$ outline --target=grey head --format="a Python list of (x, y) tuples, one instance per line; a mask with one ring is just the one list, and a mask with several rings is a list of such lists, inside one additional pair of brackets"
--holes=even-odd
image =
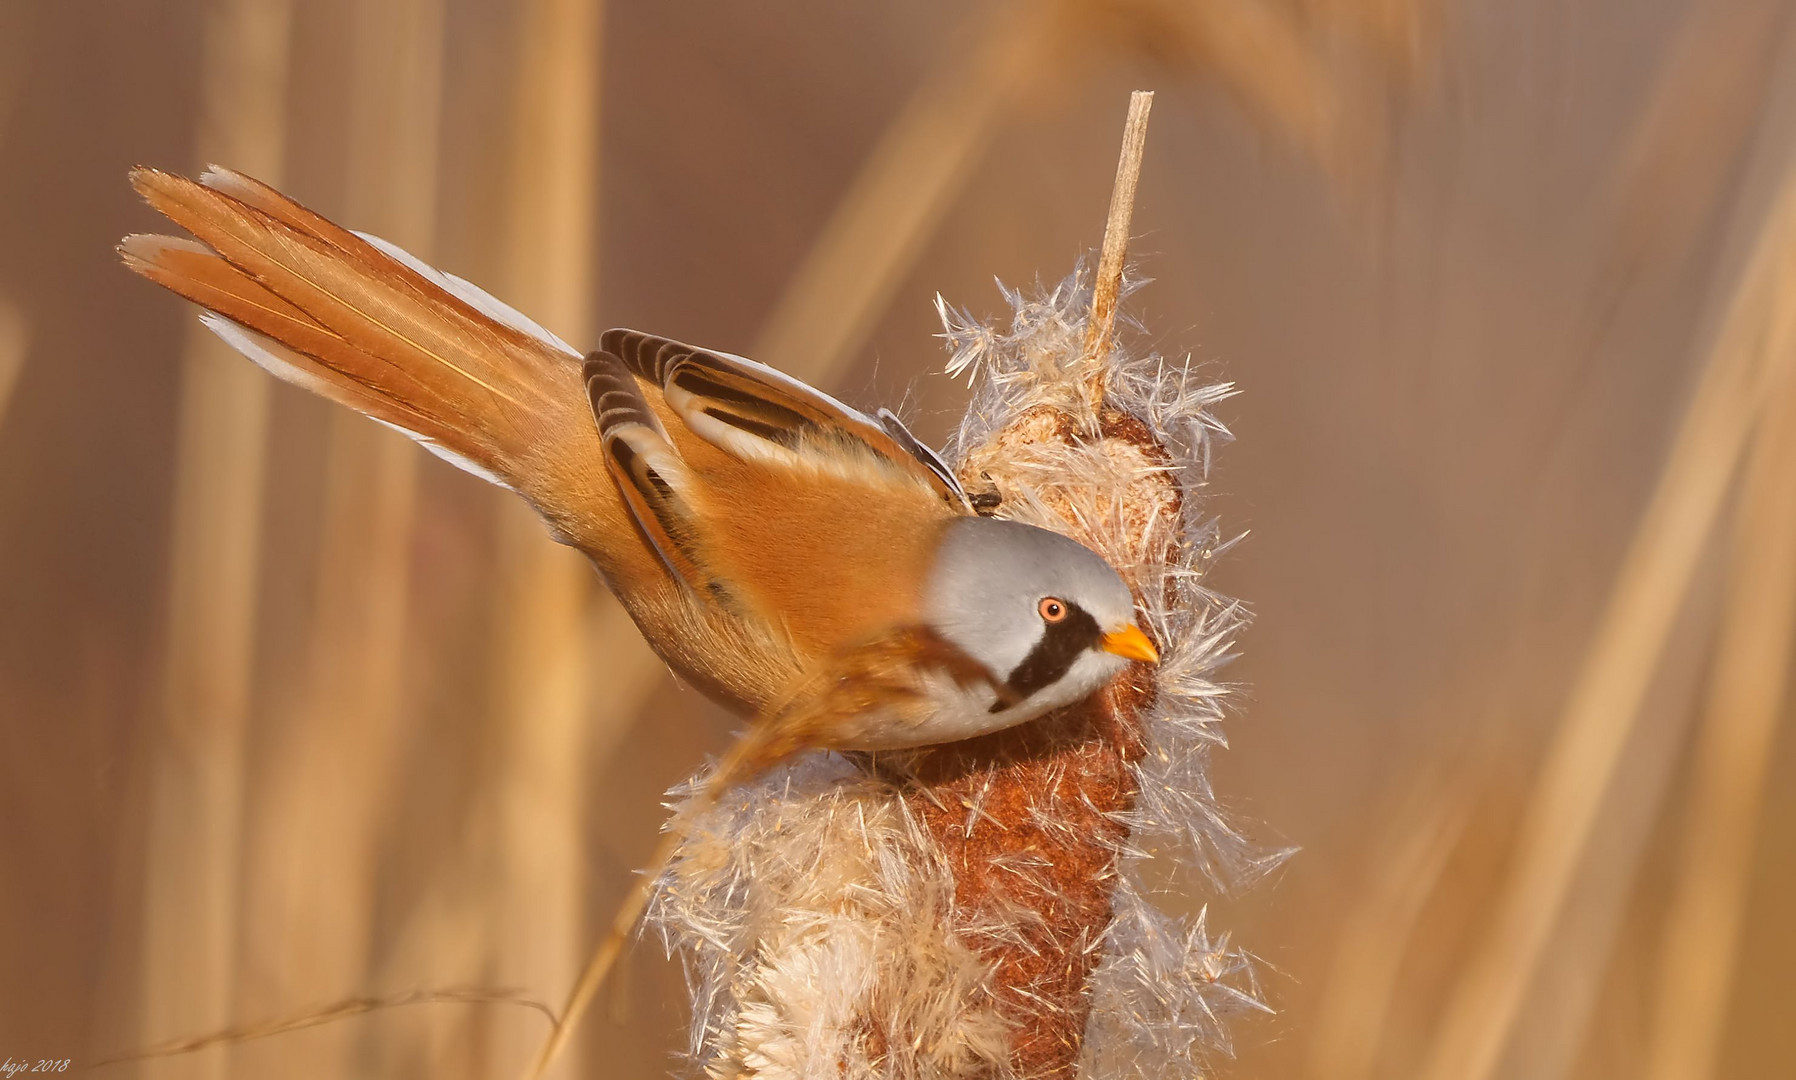
[(1026, 704), (1029, 717), (1080, 700), (1105, 684), (1133, 659), (1157, 660), (1154, 647), (1134, 623), (1134, 600), (1125, 582), (1101, 556), (1071, 539), (1048, 530), (1006, 520), (970, 517), (950, 522), (925, 586), (922, 609), (930, 628), (982, 664)]

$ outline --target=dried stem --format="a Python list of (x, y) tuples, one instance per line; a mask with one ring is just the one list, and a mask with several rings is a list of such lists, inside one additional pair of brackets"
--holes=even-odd
[(1146, 138), (1148, 121), (1154, 95), (1152, 91), (1135, 91), (1131, 95), (1119, 160), (1094, 284), (1090, 315), (1085, 329), (1084, 356), (1094, 369), (1092, 399), (1094, 405), (1102, 399), (1102, 380), (1096, 376), (1111, 348), (1117, 304), (1120, 296), (1128, 241)]
[(537, 1080), (547, 1072), (574, 1033), (618, 959), (650, 901), (655, 883), (675, 856), (682, 839), (678, 832), (670, 828), (649, 860), (649, 869), (639, 877), (618, 907), (606, 932), (580, 972), (560, 1015), (523, 1076), (525, 1080)]
[(520, 1006), (537, 1012), (553, 1022), (554, 1015), (547, 1005), (516, 990), (477, 988), (451, 988), (439, 990), (412, 990), (382, 997), (366, 996), (352, 997), (299, 1015), (256, 1024), (244, 1025), (195, 1037), (169, 1041), (143, 1049), (102, 1058), (86, 1064), (83, 1069), (95, 1069), (113, 1065), (183, 1055), (215, 1047), (234, 1045), (311, 1028), (385, 1009), (432, 1004), (496, 1004)]

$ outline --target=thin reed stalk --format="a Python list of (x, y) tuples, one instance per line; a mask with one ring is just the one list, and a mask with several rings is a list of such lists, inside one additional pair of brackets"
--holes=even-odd
[(99, 1069), (121, 1064), (188, 1055), (215, 1047), (232, 1046), (329, 1025), (378, 1011), (426, 1005), (507, 1005), (528, 1009), (553, 1022), (554, 1015), (547, 1005), (518, 991), (473, 987), (436, 990), (412, 990), (384, 996), (363, 996), (344, 999), (295, 1016), (244, 1025), (189, 1038), (178, 1039), (126, 1053), (101, 1058), (83, 1063), (86, 1069)]
[(22, 313), (10, 302), (0, 298), (0, 425), (3, 425), (13, 394), (23, 370), (29, 343), (28, 326)]
[[(574, 980), (587, 938), (586, 805), (589, 751), (595, 724), (621, 728), (634, 712), (629, 699), (596, 711), (590, 669), (602, 661), (607, 677), (630, 683), (632, 670), (658, 674), (627, 616), (608, 598), (592, 619), (599, 591), (593, 570), (577, 552), (552, 543), (535, 517), (506, 496), (500, 514), (496, 729), (502, 742), (494, 791), (500, 863), (489, 941), (502, 945), (491, 958), (493, 979), (557, 994)], [(599, 131), (603, 11), (602, 0), (534, 0), (522, 6), (508, 214), (509, 256), (505, 287), (510, 300), (573, 343), (591, 340), (596, 270), (594, 248), (599, 192)], [(505, 1071), (528, 1058), (541, 1035), (538, 1027), (510, 1024), (495, 1031), (494, 1061)]]
[[(269, 382), (195, 322), (184, 349), (173, 502), (166, 657), (162, 678), (161, 726), (148, 752), (148, 801), (139, 974), (139, 1037), (143, 1042), (227, 1026), (233, 1017), (245, 798), (245, 742), (252, 672)], [(292, 11), (289, 0), (217, 0), (206, 13), (198, 149), (203, 158), (227, 159), (278, 183), (285, 157), (285, 104)], [(211, 1054), (190, 1063), (192, 1077), (221, 1079), (227, 1072), (227, 1055)]]
[[(1660, 955), (1656, 1003), (1646, 1061), (1648, 1080), (1703, 1080), (1718, 1074), (1723, 1029), (1742, 947), (1741, 934), (1761, 812), (1778, 724), (1787, 711), (1792, 643), (1796, 638), (1796, 382), (1787, 369), (1777, 385), (1772, 407), (1758, 429), (1738, 508), (1726, 599), (1703, 720), (1696, 742), (1688, 815), (1678, 880), (1673, 890)], [(1781, 303), (1796, 310), (1796, 293), (1779, 298)]]
[(1734, 294), (1656, 486), (1618, 574), (1589, 651), (1575, 682), (1521, 824), (1514, 870), (1497, 903), (1495, 923), (1454, 988), (1422, 1075), (1428, 1080), (1485, 1080), (1493, 1074), (1583, 858), (1624, 749), (1751, 431), (1796, 348), (1796, 177), (1786, 177)]
[[(303, 687), (273, 738), (255, 808), (244, 961), (244, 996), (269, 1012), (362, 987), (371, 967), (381, 826), (405, 746), (404, 665), (419, 454), (409, 441), (346, 411), (333, 409), (327, 435), (323, 522)], [(436, 223), (437, 161), (445, 18), (442, 0), (398, 0), (357, 7), (347, 28), (352, 112), (348, 119), (347, 218), (424, 258), (430, 257)], [(306, 1061), (258, 1056), (263, 1075), (346, 1074), (356, 1068), (356, 1032), (346, 1028), (320, 1032)]]

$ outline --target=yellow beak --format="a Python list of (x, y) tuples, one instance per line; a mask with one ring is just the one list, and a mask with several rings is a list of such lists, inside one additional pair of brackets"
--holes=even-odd
[(1101, 647), (1106, 651), (1133, 660), (1155, 663), (1159, 660), (1159, 653), (1152, 642), (1143, 631), (1132, 623), (1120, 630), (1105, 634), (1101, 640)]

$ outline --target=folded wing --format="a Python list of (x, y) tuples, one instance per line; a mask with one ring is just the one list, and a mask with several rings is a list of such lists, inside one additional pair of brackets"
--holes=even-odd
[(695, 435), (737, 457), (800, 468), (841, 461), (845, 455), (868, 460), (934, 487), (943, 499), (970, 512), (971, 506), (954, 475), (888, 411), (878, 421), (773, 368), (739, 356), (703, 349), (629, 329), (612, 329), (601, 337), (602, 350), (619, 358), (634, 375), (660, 388), (666, 404)]

